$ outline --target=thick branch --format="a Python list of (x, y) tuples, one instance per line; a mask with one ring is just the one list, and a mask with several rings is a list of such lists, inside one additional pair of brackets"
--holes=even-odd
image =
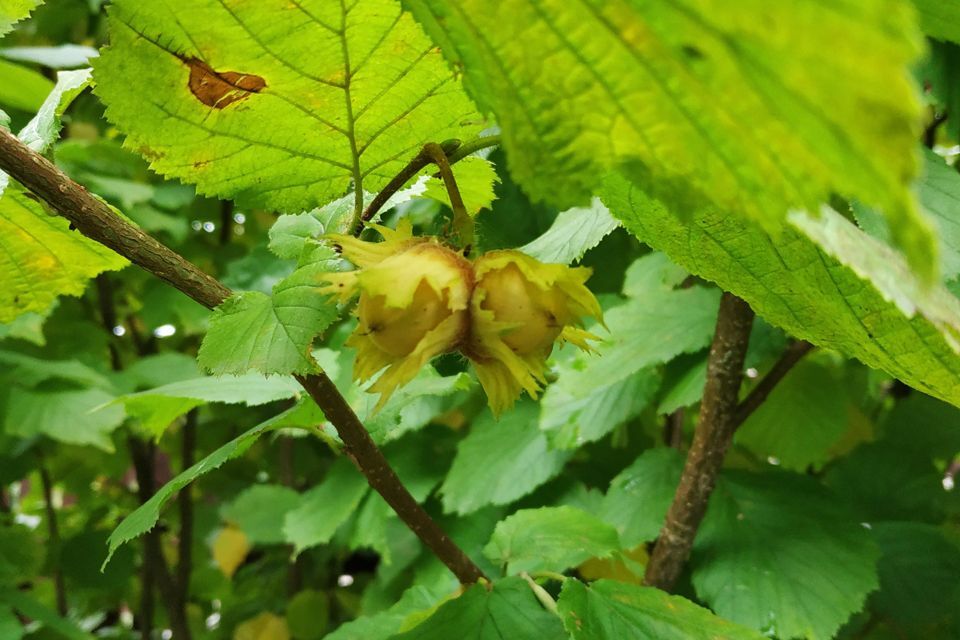
[[(139, 266), (165, 280), (193, 299), (209, 308), (215, 307), (231, 294), (229, 289), (165, 246), (120, 218), (102, 201), (94, 197), (48, 161), (25, 146), (6, 130), (0, 128), (0, 167), (46, 202), (86, 236), (110, 248)], [(336, 429), (346, 448), (372, 487), (379, 492), (405, 523), (465, 585), (476, 581), (484, 575), (457, 545), (446, 536), (437, 524), (412, 497), (386, 462), (360, 421), (328, 377), (322, 373), (298, 378)]]
[(754, 314), (746, 302), (730, 293), (725, 292), (722, 297), (714, 336), (708, 360), (707, 377), (697, 428), (685, 464), (680, 482), (646, 569), (644, 579), (645, 584), (668, 590), (675, 584), (689, 555), (696, 532), (706, 511), (708, 501), (736, 427), (735, 418), (744, 362), (748, 345)]

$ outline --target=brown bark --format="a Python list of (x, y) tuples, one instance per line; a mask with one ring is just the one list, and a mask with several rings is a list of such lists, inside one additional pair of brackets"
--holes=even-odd
[[(164, 245), (120, 218), (102, 201), (94, 197), (42, 156), (29, 149), (7, 130), (0, 128), (0, 167), (68, 220), (84, 235), (112, 249), (147, 271), (163, 279), (182, 292), (208, 308), (216, 307), (232, 293), (228, 288)], [(297, 377), (336, 429), (347, 450), (372, 487), (388, 502), (402, 520), (464, 584), (471, 584), (484, 576), (482, 572), (412, 497), (396, 476), (360, 421), (330, 379), (323, 373)]]
[(698, 424), (676, 493), (646, 569), (644, 579), (645, 584), (668, 590), (675, 584), (689, 556), (695, 535), (704, 515), (725, 455), (736, 427), (735, 418), (742, 375), (754, 314), (747, 302), (727, 292), (722, 295), (714, 337), (708, 358), (707, 377)]

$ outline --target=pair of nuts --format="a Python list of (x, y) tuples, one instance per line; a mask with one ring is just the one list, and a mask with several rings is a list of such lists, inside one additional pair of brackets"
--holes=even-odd
[(345, 302), (359, 291), (358, 325), (346, 344), (357, 349), (354, 378), (363, 382), (384, 370), (368, 391), (381, 393), (378, 407), (383, 405), (395, 389), (411, 381), (425, 364), (439, 354), (458, 350), (472, 362), (495, 415), (509, 409), (524, 390), (535, 398), (545, 382), (546, 361), (556, 341), (569, 341), (585, 349), (591, 335), (579, 327), (583, 316), (602, 317), (598, 302), (584, 284), (592, 272), (588, 268), (542, 263), (520, 252), (511, 250), (490, 251), (471, 262), (433, 237), (414, 237), (410, 223), (403, 220), (396, 230), (375, 226), (385, 241), (374, 243), (339, 234), (327, 236), (358, 269), (354, 271), (325, 274), (328, 290)]

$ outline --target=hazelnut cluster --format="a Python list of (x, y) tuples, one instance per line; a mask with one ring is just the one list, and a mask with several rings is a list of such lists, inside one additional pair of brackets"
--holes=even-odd
[(509, 409), (524, 390), (535, 398), (545, 383), (546, 360), (557, 341), (568, 341), (586, 350), (591, 335), (580, 327), (583, 316), (602, 318), (599, 304), (584, 284), (592, 272), (588, 268), (544, 263), (515, 250), (490, 251), (471, 262), (433, 236), (414, 236), (409, 221), (402, 221), (395, 231), (378, 225), (373, 226), (383, 237), (383, 242), (367, 242), (348, 235), (332, 234), (326, 237), (340, 247), (342, 255), (358, 268), (353, 271), (326, 274), (326, 290), (346, 302), (359, 292), (356, 314), (360, 322), (346, 344), (357, 349), (354, 378), (363, 382), (383, 371), (368, 391), (380, 393), (379, 408), (396, 389), (412, 380), (424, 365), (437, 355), (458, 350), (472, 362), (495, 415)]

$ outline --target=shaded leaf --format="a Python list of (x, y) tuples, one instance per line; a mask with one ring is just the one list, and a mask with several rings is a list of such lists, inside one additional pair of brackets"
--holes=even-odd
[(109, 434), (122, 423), (125, 413), (121, 406), (104, 406), (113, 401), (113, 396), (99, 389), (40, 390), (15, 387), (6, 398), (3, 423), (6, 433), (26, 438), (43, 435), (59, 442), (80, 445), (91, 445), (110, 452), (115, 451)]
[(108, 553), (103, 565), (107, 564), (118, 547), (152, 529), (159, 519), (161, 510), (168, 500), (181, 489), (208, 472), (221, 466), (226, 462), (243, 454), (260, 436), (280, 426), (291, 411), (287, 411), (265, 421), (223, 445), (185, 471), (175, 477), (162, 487), (147, 501), (125, 518), (112, 532), (108, 541)]
[(681, 476), (684, 461), (675, 449), (665, 447), (647, 450), (630, 466), (614, 478), (604, 499), (601, 513), (603, 520), (614, 525), (618, 530), (623, 548), (631, 548), (641, 543), (654, 540), (659, 534)]
[(222, 507), (220, 513), (225, 520), (238, 527), (252, 544), (277, 544), (285, 541), (283, 533), (283, 520), (287, 513), (298, 507), (301, 501), (299, 493), (288, 487), (280, 485), (253, 485), (244, 490), (235, 497), (233, 501)]
[(849, 617), (862, 609), (867, 595), (878, 587), (876, 564), (879, 553), (868, 532), (842, 503), (810, 478), (784, 472), (757, 474), (730, 472), (724, 475), (713, 493), (707, 513), (694, 544), (692, 581), (698, 596), (719, 615), (777, 637), (828, 640)]
[(820, 364), (806, 361), (795, 366), (737, 431), (735, 440), (763, 459), (772, 456), (785, 468), (804, 472), (809, 466), (818, 469), (829, 460), (831, 451), (848, 429), (848, 410), (849, 400), (836, 371)]

